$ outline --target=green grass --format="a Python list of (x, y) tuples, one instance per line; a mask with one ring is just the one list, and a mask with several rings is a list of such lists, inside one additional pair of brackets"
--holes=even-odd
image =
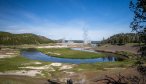
[(39, 61), (31, 60), (30, 60), (26, 58), (20, 56), (16, 56), (18, 57), (8, 58), (0, 59), (0, 72), (8, 71), (13, 70), (20, 70), (22, 69), (18, 67), (32, 66), (42, 66), (47, 64), (51, 64), (48, 62), (40, 62), (43, 64), (33, 64), (33, 62), (37, 62)]
[(136, 60), (130, 61), (131, 60), (126, 60), (124, 61), (110, 62), (102, 62), (91, 64), (79, 64), (75, 67), (72, 69), (75, 71), (77, 71), (81, 69), (82, 70), (90, 71), (103, 70), (106, 68), (125, 68), (132, 67), (134, 65), (135, 61)]
[[(72, 50), (68, 48), (52, 48), (46, 49), (47, 48), (43, 49), (37, 49), (40, 51), (48, 55), (57, 57), (62, 58), (78, 59), (85, 59), (89, 58), (89, 59), (103, 57), (106, 55), (100, 53), (86, 52), (84, 51)], [(59, 54), (61, 55), (52, 54), (55, 53)], [(52, 53), (47, 53), (50, 52)]]
[(11, 58), (0, 59), (0, 71), (4, 71), (13, 70), (19, 70), (19, 67), (24, 66), (21, 64), (27, 63), (31, 60), (28, 60), (28, 59), (18, 56), (17, 57)]

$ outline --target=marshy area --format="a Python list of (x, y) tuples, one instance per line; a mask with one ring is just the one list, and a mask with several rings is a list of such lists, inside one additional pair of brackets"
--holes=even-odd
[[(120, 73), (125, 74), (129, 71), (137, 72), (134, 68), (134, 66), (135, 60), (132, 60), (128, 58), (125, 58), (125, 56), (119, 60), (116, 58), (122, 57), (122, 55), (115, 54), (111, 53), (96, 52), (95, 50), (84, 50), (80, 48), (38, 48), (27, 45), (28, 46), (22, 46), (25, 48), (20, 48), (20, 46), (11, 46), (1, 47), (1, 55), (6, 56), (0, 59), (0, 83), (4, 84), (8, 83), (17, 84), (37, 83), (35, 84), (44, 83), (48, 83), (47, 79), (58, 82), (62, 84), (65, 84), (67, 80), (72, 79), (72, 81), (76, 84), (96, 84), (95, 80), (103, 78), (106, 75), (111, 75), (113, 76)], [(10, 50), (12, 57), (10, 57), (8, 53), (8, 56), (7, 54)], [(17, 76), (19, 76), (19, 80), (18, 78)], [(13, 51), (14, 54), (12, 54)]]

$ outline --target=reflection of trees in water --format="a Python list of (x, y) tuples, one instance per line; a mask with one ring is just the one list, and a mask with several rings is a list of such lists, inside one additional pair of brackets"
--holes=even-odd
[(106, 61), (111, 61), (109, 62), (116, 61), (123, 61), (125, 59), (122, 57), (118, 57), (112, 56), (109, 56), (102, 58), (103, 62)]
[(125, 59), (123, 57), (115, 54), (109, 53), (103, 53), (108, 57), (104, 57), (103, 59), (103, 63), (105, 61), (111, 61), (109, 62), (116, 61), (123, 61)]
[(106, 58), (110, 61), (114, 61), (115, 58), (114, 57), (110, 57), (110, 56)]
[(114, 61), (115, 57), (108, 56), (103, 58), (103, 62), (106, 61)]
[(115, 57), (115, 61), (123, 61), (125, 59), (121, 57), (117, 57), (116, 59)]

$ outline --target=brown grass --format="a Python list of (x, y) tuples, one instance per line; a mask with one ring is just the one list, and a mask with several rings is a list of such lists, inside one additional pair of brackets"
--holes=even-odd
[(137, 54), (137, 52), (139, 49), (139, 47), (137, 46), (134, 45), (136, 44), (128, 44), (120, 46), (116, 45), (106, 44), (104, 45), (103, 45), (97, 48), (97, 50), (102, 51), (112, 52), (115, 53), (117, 51), (125, 51), (130, 52), (134, 54)]

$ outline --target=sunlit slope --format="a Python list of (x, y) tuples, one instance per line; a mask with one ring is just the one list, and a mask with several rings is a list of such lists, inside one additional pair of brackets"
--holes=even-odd
[(37, 35), (30, 33), (18, 34), (14, 34), (7, 32), (0, 32), (0, 44), (7, 45), (14, 45), (29, 44), (37, 44), (50, 43), (54, 42), (54, 41), (43, 36)]

